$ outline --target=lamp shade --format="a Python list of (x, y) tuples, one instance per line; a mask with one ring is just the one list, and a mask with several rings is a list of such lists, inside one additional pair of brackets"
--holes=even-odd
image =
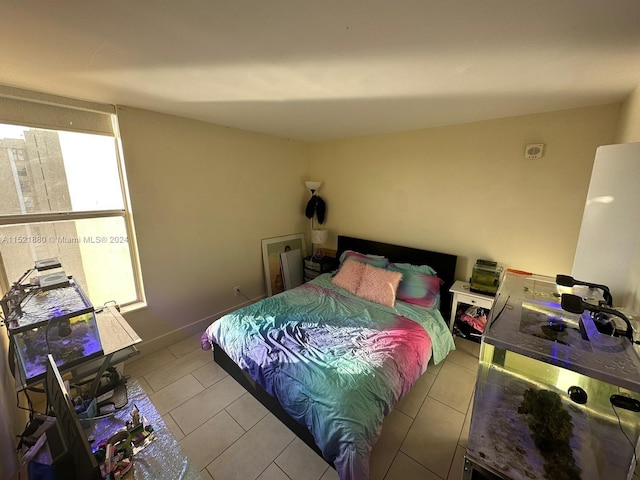
[(311, 230), (311, 243), (314, 244), (324, 244), (328, 239), (328, 230), (324, 229), (315, 229)]
[(323, 182), (315, 181), (305, 181), (305, 184), (308, 189), (312, 192), (312, 194), (317, 190), (318, 190), (322, 183)]

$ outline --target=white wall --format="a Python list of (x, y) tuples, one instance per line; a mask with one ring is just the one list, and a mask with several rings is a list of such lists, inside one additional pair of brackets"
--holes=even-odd
[(221, 312), (236, 307), (243, 298), (234, 296), (233, 287), (238, 284), (251, 299), (265, 294), (260, 239), (305, 231), (307, 223), (303, 213), (308, 194), (303, 182), (307, 179), (309, 150), (308, 144), (138, 109), (118, 107), (118, 115), (148, 307), (125, 315), (145, 343), (143, 351), (162, 347), (176, 338), (201, 331)]
[(629, 95), (622, 104), (616, 132), (615, 143), (623, 143), (640, 142), (640, 83)]
[[(596, 148), (613, 141), (620, 106), (608, 105), (315, 144), (297, 142), (127, 107), (118, 111), (148, 307), (125, 315), (144, 340), (147, 351), (159, 348), (184, 335), (198, 332), (215, 316), (239, 305), (232, 288), (239, 284), (252, 299), (265, 293), (260, 247), (261, 238), (306, 231), (309, 225), (303, 213), (308, 194), (302, 182), (310, 178), (324, 181), (321, 193), (328, 207), (326, 227), (331, 231), (329, 248), (339, 233), (459, 254), (457, 278), (468, 278), (476, 258), (492, 258), (512, 267), (551, 275), (570, 272)], [(545, 156), (537, 161), (523, 159), (524, 146), (529, 143), (546, 143)]]
[[(620, 144), (625, 143), (640, 142), (640, 83), (623, 103), (621, 109), (616, 136), (616, 143)], [(631, 266), (628, 280), (630, 293), (626, 298), (626, 302), (624, 306), (634, 312), (640, 312), (640, 244), (634, 258), (630, 260)]]
[[(510, 267), (551, 275), (570, 272), (594, 159), (597, 146), (613, 142), (619, 106), (614, 104), (405, 132), (314, 144), (312, 148), (311, 178), (323, 181), (322, 194), (328, 205), (327, 226), (331, 233), (330, 244), (338, 233), (447, 252), (459, 256), (457, 278), (467, 279), (477, 258), (494, 259)], [(536, 160), (524, 160), (525, 144), (546, 143), (544, 158)]]

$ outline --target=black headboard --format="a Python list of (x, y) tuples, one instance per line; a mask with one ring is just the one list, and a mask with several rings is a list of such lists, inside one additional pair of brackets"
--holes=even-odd
[(346, 250), (352, 250), (361, 253), (382, 255), (388, 258), (391, 262), (402, 263), (409, 263), (417, 265), (428, 265), (433, 268), (444, 282), (441, 287), (440, 300), (440, 311), (447, 322), (451, 312), (452, 296), (449, 291), (455, 280), (455, 275), (457, 256), (443, 253), (424, 250), (374, 241), (339, 235), (337, 246), (337, 259)]

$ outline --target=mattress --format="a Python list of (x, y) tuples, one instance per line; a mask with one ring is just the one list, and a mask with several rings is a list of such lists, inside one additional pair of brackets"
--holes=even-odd
[(365, 480), (369, 478), (369, 454), (380, 433), (384, 418), (424, 372), (431, 357), (437, 365), (454, 347), (453, 339), (445, 322), (437, 308), (429, 309), (397, 301), (393, 307), (387, 307), (361, 299), (333, 285), (330, 280), (332, 274), (323, 274), (310, 282), (229, 314), (214, 322), (206, 331), (209, 340), (218, 344), (233, 361), (250, 375), (268, 393), (277, 398), (288, 414), (307, 427), (326, 460), (333, 463), (341, 480)]

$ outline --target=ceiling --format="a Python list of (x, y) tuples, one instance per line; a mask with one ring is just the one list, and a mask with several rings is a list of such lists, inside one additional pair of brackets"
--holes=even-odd
[(640, 0), (173, 0), (34, 1), (5, 0), (0, 3), (0, 83), (82, 99), (137, 107), (299, 140), (318, 141), (414, 129), (622, 101), (640, 82)]

